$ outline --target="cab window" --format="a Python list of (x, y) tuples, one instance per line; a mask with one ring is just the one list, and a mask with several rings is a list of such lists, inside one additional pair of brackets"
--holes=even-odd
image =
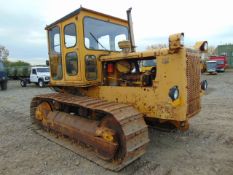
[(104, 35), (106, 36), (100, 36), (102, 37), (98, 38), (98, 48), (101, 48), (102, 47), (108, 50), (110, 50), (110, 46), (109, 41), (110, 43), (110, 39), (109, 35)]
[(97, 78), (97, 65), (96, 56), (92, 55), (87, 55), (85, 59), (86, 65), (86, 79), (89, 80), (96, 80)]
[(61, 52), (60, 39), (60, 32), (59, 27), (54, 27), (53, 29), (49, 31), (50, 41), (50, 48), (53, 53), (56, 52), (54, 53), (59, 53)]
[(49, 41), (50, 51), (49, 55), (50, 59), (51, 75), (54, 80), (61, 80), (63, 78), (62, 65), (61, 49), (60, 40), (60, 30), (58, 26), (55, 27), (49, 30)]
[(76, 38), (77, 34), (76, 36), (76, 27), (74, 23), (70, 23), (72, 24), (69, 24), (64, 27), (65, 43), (66, 48), (74, 47), (75, 46), (77, 41), (76, 40), (77, 36)]
[(66, 68), (67, 74), (71, 76), (76, 75), (77, 75), (78, 71), (78, 58), (76, 52), (70, 52), (72, 53), (68, 53), (66, 56)]
[(85, 17), (84, 20), (84, 40), (86, 49), (99, 50), (119, 51), (118, 42), (122, 40), (127, 40), (128, 38), (128, 27), (124, 26), (106, 21), (96, 19), (89, 17)]
[(37, 74), (36, 71), (36, 69), (32, 69), (32, 74)]

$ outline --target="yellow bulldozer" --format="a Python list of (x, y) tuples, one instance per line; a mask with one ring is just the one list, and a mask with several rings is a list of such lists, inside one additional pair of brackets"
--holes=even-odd
[[(118, 171), (144, 154), (149, 141), (147, 124), (169, 122), (179, 129), (187, 131), (189, 124), (188, 120), (201, 110), (200, 95), (207, 87), (207, 81), (200, 81), (200, 50), (189, 49), (184, 47), (184, 33), (169, 36), (169, 48), (158, 49), (152, 51), (136, 52), (135, 47), (132, 23), (131, 9), (127, 10), (127, 20), (122, 19), (91, 10), (82, 7), (75, 11), (47, 26), (49, 58), (51, 77), (50, 85), (56, 92), (48, 94), (38, 95), (31, 100), (31, 116), (34, 124), (38, 127), (37, 132), (107, 169)], [(146, 61), (156, 61), (156, 65), (149, 70), (140, 71), (141, 62)], [(57, 139), (57, 135), (63, 137)], [(207, 49), (203, 45), (202, 49)]]

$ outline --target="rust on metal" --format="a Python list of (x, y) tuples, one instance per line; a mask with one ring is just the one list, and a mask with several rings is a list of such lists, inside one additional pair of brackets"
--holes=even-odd
[(48, 112), (52, 110), (49, 104), (50, 103), (44, 102), (40, 104), (37, 108), (35, 112), (35, 118), (38, 120), (42, 121), (44, 119), (42, 118), (46, 118)]
[[(147, 145), (149, 141), (147, 125), (146, 125), (142, 115), (133, 107), (131, 105), (115, 103), (93, 98), (76, 96), (65, 93), (54, 93), (50, 94), (41, 95), (34, 97), (31, 103), (31, 117), (36, 123), (50, 130), (68, 137), (72, 140), (75, 140), (93, 148), (91, 152), (95, 152), (95, 155), (88, 157), (90, 150), (85, 152), (80, 146), (74, 147), (68, 144), (62, 145), (81, 155), (103, 167), (108, 169), (117, 171), (121, 169), (144, 154)], [(82, 109), (85, 111), (91, 111), (92, 114), (96, 114), (100, 113), (105, 115), (100, 121), (88, 119), (77, 115), (67, 113), (59, 110), (59, 106), (63, 105), (66, 105)], [(47, 112), (43, 116), (42, 122), (36, 118), (36, 112), (44, 106)], [(56, 108), (51, 108), (52, 110), (47, 109), (47, 104), (56, 104)], [(59, 144), (60, 141), (55, 141)], [(55, 138), (50, 140), (56, 140)]]
[(200, 66), (198, 66), (200, 63), (198, 55), (194, 53), (192, 53), (188, 51), (187, 54), (187, 63), (186, 61), (187, 67), (186, 71), (187, 77), (187, 93), (188, 91), (187, 101), (188, 107), (187, 112), (187, 116), (190, 117), (194, 116), (195, 114), (199, 112), (201, 107), (200, 100), (200, 90), (201, 92), (200, 85)]

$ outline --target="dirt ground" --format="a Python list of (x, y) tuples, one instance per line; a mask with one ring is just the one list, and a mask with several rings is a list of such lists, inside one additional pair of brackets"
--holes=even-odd
[[(190, 121), (190, 127), (189, 131), (183, 133), (178, 131), (174, 132), (163, 132), (152, 129), (149, 132), (151, 141), (148, 147), (146, 154), (130, 165), (118, 173), (121, 174), (153, 174), (170, 175), (181, 174), (185, 175), (190, 174), (214, 174), (233, 175), (233, 70), (228, 70), (224, 73), (221, 73), (215, 76), (207, 75), (203, 75), (202, 79), (207, 79), (209, 83), (209, 88), (206, 96), (202, 97), (202, 111)], [(24, 88), (20, 87), (19, 82), (10, 80), (7, 91), (0, 91), (0, 174), (82, 174), (118, 174), (113, 172), (106, 170), (74, 153), (46, 139), (32, 131), (29, 115), (29, 107), (31, 98), (35, 95), (51, 92), (50, 88), (39, 88), (33, 85)]]

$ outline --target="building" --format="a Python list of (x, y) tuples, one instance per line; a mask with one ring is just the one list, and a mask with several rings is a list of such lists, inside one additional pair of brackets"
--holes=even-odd
[(226, 55), (227, 57), (227, 61), (230, 67), (233, 67), (233, 44), (226, 44), (224, 45), (218, 45), (216, 49), (216, 54), (219, 55)]

